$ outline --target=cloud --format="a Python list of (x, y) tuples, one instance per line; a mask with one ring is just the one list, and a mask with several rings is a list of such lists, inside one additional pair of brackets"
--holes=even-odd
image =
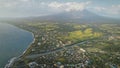
[(29, 0), (8, 0), (10, 1), (6, 0), (5, 1), (1, 1), (0, 4), (0, 8), (14, 8), (19, 7), (25, 5), (27, 5), (23, 7), (25, 7), (29, 4), (28, 3), (32, 2)]
[(42, 7), (52, 9), (52, 10), (57, 9), (57, 10), (60, 9), (58, 10), (71, 11), (81, 11), (85, 9), (91, 2), (90, 1), (86, 2), (67, 2), (63, 3), (59, 2), (41, 2), (43, 1), (39, 2), (31, 0), (14, 0), (16, 1), (12, 0), (8, 1), (4, 0), (6, 1), (0, 2), (0, 8), (17, 8), (21, 7), (26, 8), (30, 8), (31, 7), (35, 8), (39, 7), (37, 8)]
[(94, 7), (95, 10), (100, 12), (106, 9), (107, 8), (101, 7)]
[(120, 5), (111, 5), (113, 6), (105, 7), (94, 7), (93, 9), (98, 12), (102, 12), (106, 14), (110, 14), (115, 15), (120, 14)]
[(19, 1), (25, 2), (29, 2), (29, 0), (21, 0)]
[(74, 2), (70, 2), (62, 3), (56, 2), (52, 2), (48, 4), (48, 7), (55, 9), (58, 9), (66, 11), (81, 11), (85, 9), (91, 2), (89, 1), (87, 2), (80, 2), (82, 3)]
[(109, 11), (113, 14), (120, 14), (120, 5), (111, 5), (113, 6), (109, 8)]

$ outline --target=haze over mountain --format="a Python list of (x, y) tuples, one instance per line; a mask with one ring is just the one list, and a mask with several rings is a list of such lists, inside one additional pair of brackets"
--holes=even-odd
[(111, 23), (112, 22), (119, 23), (120, 20), (118, 19), (116, 19), (108, 17), (101, 16), (92, 12), (91, 12), (87, 10), (82, 10), (84, 11), (77, 11), (63, 12), (55, 14), (43, 16), (28, 17), (26, 17), (13, 19), (13, 20), (20, 21), (32, 21), (36, 22), (43, 21), (49, 21), (53, 22), (51, 21), (56, 22), (68, 22), (83, 23), (109, 23), (107, 22)]
[(80, 11), (84, 9), (86, 9), (97, 14), (109, 17), (120, 18), (120, 0), (103, 0), (105, 1), (97, 0), (0, 0), (0, 18), (8, 18), (25, 17), (36, 16), (40, 16), (54, 14), (65, 11)]
[(21, 22), (26, 22), (30, 21), (37, 22), (43, 21), (56, 22), (62, 22), (66, 23), (64, 22), (78, 23), (114, 23), (112, 22), (117, 23), (119, 23), (120, 20), (118, 19), (113, 18), (109, 17), (102, 16), (88, 10), (84, 9), (85, 10), (77, 11), (65, 11), (58, 13), (48, 15), (40, 16), (34, 16), (28, 17), (14, 18), (6, 18), (1, 20), (3, 21), (7, 22), (5, 21)]

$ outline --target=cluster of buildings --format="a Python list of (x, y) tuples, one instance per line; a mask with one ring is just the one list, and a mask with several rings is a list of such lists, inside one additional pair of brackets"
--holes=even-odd
[[(35, 61), (28, 63), (29, 67), (33, 68), (32, 67), (32, 66), (36, 66), (42, 68), (84, 68), (88, 66), (90, 66), (91, 62), (91, 61), (86, 55), (86, 51), (83, 49), (77, 46), (73, 47), (66, 49), (63, 50), (55, 53), (53, 53), (46, 55), (40, 56), (39, 59), (37, 57), (37, 61)], [(62, 61), (58, 59), (62, 57), (64, 59)], [(37, 62), (38, 61), (40, 62)]]

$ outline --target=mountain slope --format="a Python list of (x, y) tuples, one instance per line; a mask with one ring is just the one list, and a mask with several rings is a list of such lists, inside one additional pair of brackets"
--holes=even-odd
[(119, 22), (119, 20), (106, 17), (100, 16), (96, 14), (86, 10), (82, 11), (79, 11), (65, 12), (60, 13), (52, 15), (45, 16), (35, 17), (26, 18), (33, 21), (47, 21), (62, 22), (69, 22), (84, 23), (105, 23), (110, 22), (108, 23), (113, 22)]
[(18, 22), (38, 22), (42, 21), (57, 22), (61, 22), (66, 23), (64, 22), (69, 22), (74, 23), (72, 22), (77, 23), (114, 23), (112, 22), (116, 23), (120, 23), (120, 20), (119, 19), (115, 19), (101, 16), (86, 10), (82, 10), (84, 11), (78, 11), (64, 12), (56, 14), (44, 16), (30, 17), (23, 18), (11, 19), (12, 20), (16, 21), (16, 22), (20, 21)]

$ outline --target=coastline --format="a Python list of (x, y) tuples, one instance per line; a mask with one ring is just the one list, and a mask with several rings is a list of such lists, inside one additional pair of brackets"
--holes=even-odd
[(33, 40), (28, 46), (25, 50), (24, 52), (23, 50), (23, 52), (19, 57), (23, 56), (26, 52), (31, 46), (34, 42), (35, 44), (35, 39), (36, 41), (34, 33), (26, 30), (25, 31), (32, 33), (33, 39)]
[[(7, 61), (9, 62), (5, 64), (7, 65), (4, 66), (4, 68), (8, 68), (12, 66), (13, 66), (13, 64), (21, 58), (32, 45), (34, 42), (35, 44), (35, 39), (36, 41), (34, 33), (27, 30), (14, 25), (12, 26), (14, 26), (18, 28), (27, 32), (31, 33), (33, 37), (33, 40), (22, 53), (22, 54), (17, 57), (14, 57)], [(8, 24), (10, 23), (6, 23)], [(10, 24), (11, 25), (13, 24)]]

